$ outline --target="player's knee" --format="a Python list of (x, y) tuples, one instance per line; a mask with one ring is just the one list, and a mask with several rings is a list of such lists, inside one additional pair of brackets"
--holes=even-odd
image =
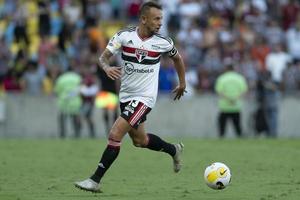
[(122, 136), (122, 131), (117, 128), (119, 127), (114, 127), (110, 130), (109, 134), (109, 138), (120, 139)]
[(142, 147), (142, 148), (147, 146), (147, 141), (143, 139), (133, 139), (132, 141), (134, 146), (137, 147)]
[(136, 147), (142, 147), (140, 143), (136, 142), (133, 141), (133, 145)]

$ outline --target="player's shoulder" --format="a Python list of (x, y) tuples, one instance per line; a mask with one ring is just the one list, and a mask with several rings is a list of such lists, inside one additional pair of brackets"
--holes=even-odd
[(155, 34), (154, 34), (157, 38), (162, 40), (170, 44), (171, 45), (173, 45), (173, 41), (170, 37), (162, 35), (158, 33), (157, 33)]
[(131, 26), (133, 27), (126, 27), (118, 31), (117, 34), (119, 36), (124, 33), (130, 33), (136, 31), (137, 26), (136, 28), (136, 26)]

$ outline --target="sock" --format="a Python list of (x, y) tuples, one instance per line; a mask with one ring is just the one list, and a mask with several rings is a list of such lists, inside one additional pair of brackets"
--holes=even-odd
[[(101, 159), (96, 170), (92, 176), (90, 178), (96, 182), (99, 183), (101, 179), (105, 173), (106, 172), (117, 157), (119, 153), (120, 149), (120, 142), (116, 142), (111, 140), (109, 140), (109, 143), (106, 148), (102, 155)], [(113, 143), (114, 143), (114, 145), (110, 144)]]
[(169, 155), (173, 157), (176, 153), (176, 149), (174, 145), (167, 142), (166, 142), (159, 137), (153, 134), (148, 133), (147, 135), (148, 137), (148, 143), (146, 147), (147, 148), (156, 151), (162, 151), (169, 154)]

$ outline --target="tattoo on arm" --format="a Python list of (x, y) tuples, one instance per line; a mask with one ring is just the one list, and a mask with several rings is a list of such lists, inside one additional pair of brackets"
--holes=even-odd
[(101, 68), (104, 70), (109, 67), (110, 67), (109, 62), (110, 57), (113, 55), (109, 50), (105, 49), (103, 53), (101, 55), (99, 59), (99, 63)]

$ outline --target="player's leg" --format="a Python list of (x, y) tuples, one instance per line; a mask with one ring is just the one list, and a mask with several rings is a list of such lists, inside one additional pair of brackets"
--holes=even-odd
[(183, 150), (183, 143), (173, 145), (163, 140), (156, 135), (148, 133), (147, 135), (144, 127), (144, 123), (147, 115), (151, 110), (148, 106), (143, 103), (136, 100), (131, 101), (126, 103), (121, 103), (121, 115), (128, 123), (132, 128), (129, 132), (129, 134), (135, 146), (147, 148), (156, 151), (162, 151), (172, 156), (174, 163), (174, 171), (177, 172), (181, 169), (181, 165), (180, 155)]
[(95, 131), (93, 117), (93, 110), (94, 108), (92, 103), (88, 103), (87, 106), (87, 110), (85, 114), (85, 119), (86, 119), (89, 131), (90, 137), (94, 138), (96, 135), (95, 136)]
[(221, 138), (224, 137), (225, 133), (226, 123), (227, 118), (226, 113), (220, 112), (219, 114), (218, 121), (219, 135)]
[(77, 114), (72, 114), (70, 115), (71, 117), (72, 122), (73, 126), (73, 130), (75, 135), (74, 136), (75, 138), (79, 138), (81, 133), (81, 122), (80, 115), (76, 113)]
[(174, 172), (179, 172), (182, 166), (182, 162), (181, 161), (180, 156), (183, 150), (184, 145), (182, 143), (176, 144), (172, 144), (165, 141), (158, 136), (154, 134), (148, 133), (147, 134), (144, 127), (144, 123), (142, 123), (136, 128), (138, 129), (134, 129), (134, 128), (129, 131), (129, 135), (132, 139), (133, 143), (136, 147), (140, 147), (147, 148), (151, 150), (164, 152), (168, 154), (173, 158), (173, 162)]
[(80, 188), (81, 189), (94, 192), (98, 192), (100, 189), (99, 184), (101, 179), (114, 161), (117, 157), (119, 153), (121, 144), (121, 141), (124, 136), (131, 128), (131, 127), (126, 120), (125, 120), (121, 117), (119, 117), (114, 124), (109, 134), (108, 143), (107, 147), (106, 148), (103, 153), (97, 168), (94, 173), (90, 178), (83, 181), (77, 182), (76, 181), (75, 186)]
[(238, 111), (237, 113), (233, 113), (231, 114), (231, 118), (233, 122), (235, 130), (237, 136), (240, 137), (242, 136), (242, 132), (241, 125), (240, 114)]
[(277, 135), (278, 114), (278, 108), (276, 107), (270, 107), (266, 109), (266, 116), (268, 127), (268, 137), (276, 137)]
[(58, 116), (58, 120), (59, 128), (60, 138), (65, 138), (66, 134), (65, 129), (66, 131), (66, 123), (65, 125), (66, 121), (66, 114), (65, 114), (62, 112), (60, 112)]
[(91, 178), (98, 183), (106, 171), (117, 157), (119, 153), (122, 139), (125, 135), (131, 128), (128, 124), (126, 120), (125, 120), (121, 117), (119, 117), (114, 124), (109, 134), (108, 140), (108, 144), (104, 152), (98, 165), (98, 167), (93, 176)]
[(109, 110), (106, 108), (104, 108), (103, 111), (103, 116), (105, 127), (106, 132), (107, 134), (107, 138), (109, 133), (110, 127), (110, 123)]
[(170, 156), (174, 156), (176, 153), (176, 149), (174, 145), (167, 142), (162, 139), (158, 136), (154, 134), (148, 133), (145, 132), (144, 123), (143, 123), (139, 125), (137, 129), (131, 129), (129, 132), (129, 134), (132, 140), (134, 145), (137, 147), (143, 147), (156, 151), (161, 151), (169, 154)]

